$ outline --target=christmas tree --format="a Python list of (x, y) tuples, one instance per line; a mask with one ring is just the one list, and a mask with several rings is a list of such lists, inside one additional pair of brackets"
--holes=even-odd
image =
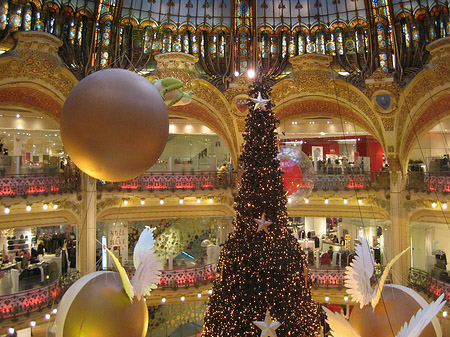
[(276, 126), (278, 121), (272, 110), (273, 105), (268, 98), (271, 90), (269, 86), (257, 79), (250, 88), (249, 113), (246, 120), (246, 128), (244, 136), (244, 148), (240, 158), (243, 173), (236, 201), (236, 218), (234, 224), (234, 230), (224, 245), (218, 262), (218, 276), (215, 281), (204, 323), (202, 337), (249, 336), (316, 336), (320, 328), (317, 304), (312, 300), (307, 271), (307, 257), (301, 250), (296, 239), (291, 235), (287, 227), (288, 221), (286, 206), (287, 200), (283, 185), (278, 156)]

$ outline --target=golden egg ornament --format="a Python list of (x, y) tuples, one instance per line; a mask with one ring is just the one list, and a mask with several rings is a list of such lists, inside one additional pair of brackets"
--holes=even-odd
[(131, 71), (120, 69), (104, 69), (96, 72), (81, 80), (70, 92), (64, 104), (60, 122), (61, 138), (66, 151), (70, 158), (83, 172), (97, 179), (108, 181), (122, 181), (134, 178), (144, 173), (157, 161), (164, 149), (168, 138), (169, 119), (166, 106), (157, 89), (146, 79)]
[[(373, 311), (372, 305), (366, 305), (361, 310), (358, 304), (353, 309), (349, 321), (352, 326), (361, 337), (382, 337), (395, 336), (405, 323), (410, 321), (413, 316), (416, 315), (418, 310), (427, 306), (428, 304), (421, 296), (411, 289), (400, 285), (389, 284), (384, 286), (381, 298)], [(421, 333), (420, 337), (442, 337), (441, 329), (436, 316)]]
[(99, 271), (84, 276), (73, 284), (64, 295), (59, 305), (55, 323), (55, 337), (117, 337), (121, 336), (134, 337), (146, 337), (148, 326), (148, 310), (146, 304), (143, 300), (138, 301), (135, 297), (132, 303), (126, 294), (119, 274), (114, 272), (106, 271)]

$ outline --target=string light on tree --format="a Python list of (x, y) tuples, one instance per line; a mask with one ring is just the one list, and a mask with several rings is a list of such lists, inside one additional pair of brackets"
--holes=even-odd
[[(307, 271), (307, 258), (288, 229), (287, 202), (278, 155), (278, 146), (276, 127), (279, 122), (272, 110), (273, 106), (270, 100), (270, 86), (258, 80), (250, 88), (249, 93), (250, 101), (244, 136), (244, 146), (240, 159), (240, 170), (242, 174), (239, 185), (239, 190), (235, 198), (235, 206), (236, 218), (234, 222), (234, 229), (223, 246), (217, 267), (218, 276), (215, 280), (204, 322), (202, 337), (287, 336), (297, 336), (308, 337), (317, 336), (320, 330), (318, 307), (311, 297), (311, 284)], [(271, 315), (277, 320), (272, 322)]]

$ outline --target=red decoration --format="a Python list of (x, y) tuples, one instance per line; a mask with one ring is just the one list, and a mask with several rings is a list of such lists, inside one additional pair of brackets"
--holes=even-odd
[(301, 170), (297, 163), (291, 160), (280, 160), (280, 167), (282, 172), (283, 172), (282, 176), (284, 187), (284, 189), (288, 192), (287, 195), (291, 195), (296, 193), (299, 189), (301, 187), (303, 175)]

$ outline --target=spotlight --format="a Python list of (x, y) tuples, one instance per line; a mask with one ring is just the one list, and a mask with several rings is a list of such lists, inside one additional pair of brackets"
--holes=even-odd
[(210, 289), (208, 292), (209, 295), (212, 295), (213, 291)]
[(432, 203), (432, 208), (436, 208), (437, 207), (437, 203), (435, 202)]
[(183, 204), (184, 203), (184, 199), (180, 198), (179, 200), (179, 204)]
[(358, 199), (358, 204), (361, 205), (362, 205), (363, 201), (362, 199)]
[(328, 303), (330, 299), (327, 295), (325, 298), (326, 303), (327, 301)]
[(185, 297), (183, 296), (179, 299), (183, 302), (185, 301)]
[(159, 202), (162, 206), (164, 203), (164, 199), (161, 198)]
[(292, 201), (293, 200), (289, 197), (288, 196), (287, 202), (290, 204)]
[(45, 314), (44, 318), (47, 320), (50, 320), (50, 316), (51, 318), (50, 314)]
[(162, 298), (161, 301), (162, 303), (166, 303), (166, 298)]
[(213, 198), (211, 197), (208, 199), (209, 203), (213, 203)]
[(36, 322), (35, 321), (31, 321), (30, 324), (31, 327), (35, 327), (36, 326)]
[(347, 297), (349, 296), (345, 296), (344, 299), (345, 302), (347, 302), (349, 298)]
[(58, 204), (53, 204), (52, 208), (55, 210), (58, 209)]
[(344, 201), (343, 201), (346, 206), (348, 203), (348, 199), (346, 198), (344, 198)]
[(9, 207), (5, 207), (4, 209), (4, 213), (7, 214), (11, 213), (10, 212), (10, 208)]
[(309, 204), (309, 202), (310, 202), (308, 198), (305, 199), (305, 204)]
[(145, 205), (145, 199), (141, 199), (140, 203), (141, 205)]
[(254, 78), (255, 76), (255, 71), (251, 69), (249, 69), (247, 73), (248, 77), (250, 78)]
[(448, 316), (448, 312), (446, 311), (443, 312), (443, 317), (446, 318)]
[(127, 199), (123, 199), (123, 204), (124, 206), (128, 205), (128, 200)]
[(235, 77), (238, 77), (240, 75), (238, 71), (235, 71), (234, 74)]
[(56, 314), (58, 310), (56, 309), (58, 308), (56, 308), (51, 311), (53, 312), (51, 313)]
[(19, 117), (20, 119), (20, 114), (18, 112), (16, 115), (17, 120)]
[(201, 203), (201, 198), (198, 197), (196, 201), (198, 205), (199, 204)]
[(329, 200), (327, 197), (324, 201), (325, 204), (329, 204)]
[(47, 210), (48, 208), (48, 204), (44, 203), (46, 204), (43, 204), (43, 210)]
[(197, 295), (198, 298), (201, 298), (202, 296), (201, 292), (200, 294), (199, 292)]
[(445, 211), (447, 208), (447, 203), (443, 203), (442, 206), (442, 207)]
[(25, 209), (28, 213), (29, 212), (31, 211), (31, 206), (29, 205), (27, 205)]

